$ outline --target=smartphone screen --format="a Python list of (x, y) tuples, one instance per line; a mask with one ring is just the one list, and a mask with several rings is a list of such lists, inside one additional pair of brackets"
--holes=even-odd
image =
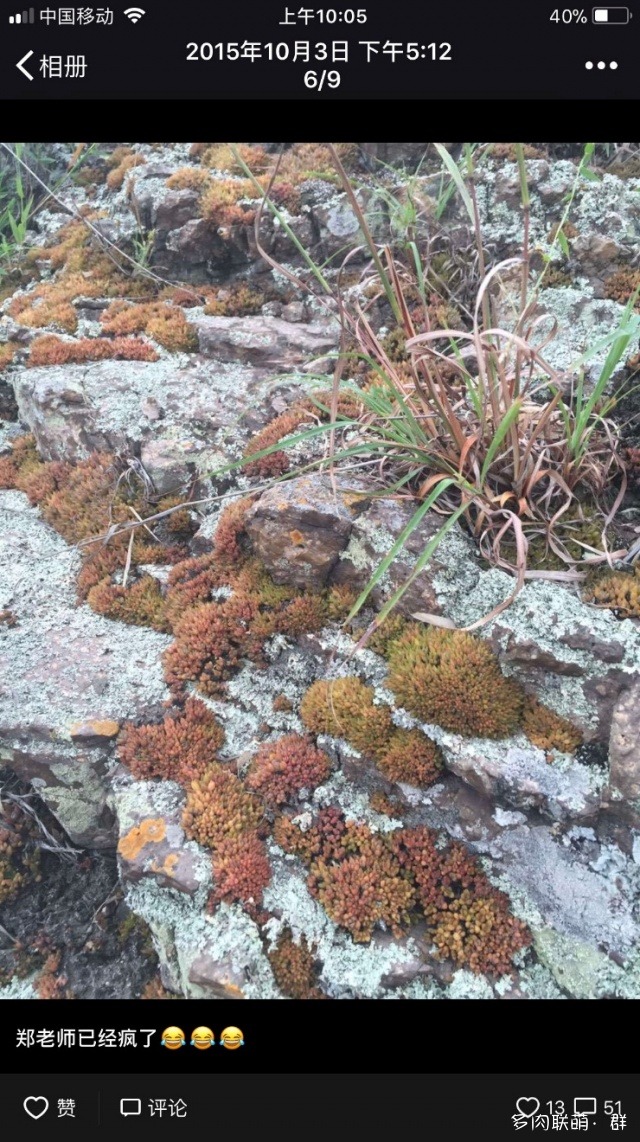
[(10, 1129), (109, 1131), (257, 1130), (276, 1121), (294, 1129), (403, 1128), (503, 1142), (521, 1133), (637, 1134), (640, 1111), (631, 1043), (640, 992), (640, 143), (607, 141), (637, 129), (637, 10), (627, 7), (479, 4), (308, 7), (278, 2), (232, 8), (155, 2), (147, 6), (2, 8), (0, 88), (6, 142), (0, 143), (0, 986), (5, 1116)]

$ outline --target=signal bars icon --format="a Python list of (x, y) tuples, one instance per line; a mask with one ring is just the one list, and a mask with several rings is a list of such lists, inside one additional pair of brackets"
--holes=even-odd
[(131, 22), (135, 24), (146, 14), (144, 10), (140, 8), (132, 7), (124, 10), (124, 14), (128, 17)]
[(30, 8), (30, 9), (22, 11), (8, 17), (9, 24), (33, 24), (35, 21), (35, 13), (34, 8)]

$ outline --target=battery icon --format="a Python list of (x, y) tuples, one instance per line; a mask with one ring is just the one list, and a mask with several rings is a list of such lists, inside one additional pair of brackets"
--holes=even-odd
[(627, 24), (631, 17), (631, 13), (628, 7), (598, 7), (592, 9), (592, 21), (596, 24)]

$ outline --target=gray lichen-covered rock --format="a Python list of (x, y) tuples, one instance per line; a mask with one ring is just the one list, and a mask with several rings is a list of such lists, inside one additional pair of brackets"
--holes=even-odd
[(113, 762), (113, 734), (78, 734), (80, 723), (118, 723), (127, 718), (149, 718), (160, 711), (166, 693), (159, 656), (171, 640), (155, 632), (108, 620), (76, 602), (74, 583), (80, 556), (40, 519), (38, 510), (29, 506), (26, 496), (17, 492), (0, 492), (0, 609), (10, 608), (17, 619), (15, 627), (0, 626), (0, 746), (2, 760), (33, 785), (76, 844), (102, 848), (115, 844), (113, 815), (108, 805), (109, 775)]
[[(386, 496), (370, 500), (367, 508), (354, 519), (348, 546), (342, 551), (332, 576), (332, 582), (350, 584), (359, 590), (364, 588), (383, 559), (389, 552), (411, 520), (417, 506), (414, 502)], [(407, 589), (398, 605), (399, 612), (407, 616), (419, 610), (442, 615), (447, 582), (457, 592), (475, 585), (478, 573), (470, 541), (456, 528), (448, 532), (439, 543), (431, 559)], [(372, 602), (378, 606), (407, 581), (418, 559), (442, 527), (443, 518), (429, 511), (412, 532), (372, 593)], [(434, 587), (436, 577), (439, 585), (438, 593)]]
[(280, 998), (257, 924), (238, 906), (221, 903), (213, 916), (202, 909), (206, 899), (202, 893), (193, 898), (161, 887), (147, 878), (127, 889), (128, 905), (149, 924), (160, 959), (163, 982), (170, 989), (188, 998), (267, 999)]
[[(554, 582), (534, 580), (526, 583), (514, 601), (493, 620), (477, 626), (475, 633), (490, 641), (504, 671), (520, 681), (546, 705), (568, 719), (582, 730), (586, 741), (608, 742), (613, 711), (621, 695), (632, 686), (640, 675), (640, 631), (631, 620), (618, 621), (610, 611), (583, 603), (576, 591)], [(468, 592), (446, 593), (445, 613), (460, 626), (477, 623), (514, 592), (514, 580), (499, 569), (479, 573), (475, 588)]]
[(632, 823), (640, 828), (640, 683), (636, 682), (630, 689), (622, 693), (613, 712), (609, 750), (610, 774), (610, 787), (608, 793), (612, 807), (620, 812)]
[(95, 449), (123, 454), (140, 454), (159, 492), (164, 493), (188, 482), (193, 476), (214, 471), (228, 461), (228, 450), (234, 451), (273, 415), (271, 403), (275, 396), (272, 379), (265, 371), (235, 364), (203, 363), (194, 368), (181, 358), (153, 363), (103, 361), (84, 366), (26, 369), (16, 375), (15, 384), (20, 417), (35, 435), (39, 450), (45, 459), (79, 460)]
[(443, 734), (441, 744), (444, 752), (447, 768), (485, 796), (497, 802), (502, 801), (516, 808), (537, 808), (556, 819), (580, 819), (594, 817), (600, 808), (601, 791), (605, 781), (603, 773), (569, 758), (549, 764), (543, 751), (533, 746), (524, 739), (520, 742), (496, 742), (462, 738), (456, 735)]

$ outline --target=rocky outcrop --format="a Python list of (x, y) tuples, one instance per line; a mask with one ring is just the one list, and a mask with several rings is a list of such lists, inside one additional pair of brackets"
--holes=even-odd
[(271, 377), (263, 370), (233, 363), (187, 364), (182, 361), (165, 360), (155, 363), (102, 361), (87, 365), (26, 369), (16, 376), (16, 392), (20, 418), (34, 434), (43, 458), (77, 461), (96, 449), (140, 458), (158, 491), (163, 494), (228, 464), (227, 450), (237, 449), (274, 414), (272, 403), (283, 391), (273, 387)]
[(445, 611), (459, 626), (477, 623), (476, 634), (489, 640), (505, 672), (512, 675), (547, 705), (579, 727), (588, 742), (608, 743), (614, 709), (621, 695), (632, 687), (640, 674), (640, 631), (632, 620), (616, 620), (612, 612), (582, 602), (576, 590), (555, 582), (536, 580), (527, 582), (514, 601), (492, 621), (482, 622), (496, 607), (513, 593), (514, 579), (495, 569), (480, 573), (474, 588), (466, 593), (448, 594)]
[(114, 751), (114, 731), (124, 719), (156, 716), (166, 695), (159, 655), (170, 640), (152, 631), (107, 620), (76, 601), (74, 582), (80, 556), (42, 521), (21, 492), (0, 492), (0, 611), (8, 607), (16, 618), (13, 626), (0, 625), (0, 759), (34, 787), (68, 833), (73, 843), (94, 848), (114, 846), (117, 830), (109, 800)]

